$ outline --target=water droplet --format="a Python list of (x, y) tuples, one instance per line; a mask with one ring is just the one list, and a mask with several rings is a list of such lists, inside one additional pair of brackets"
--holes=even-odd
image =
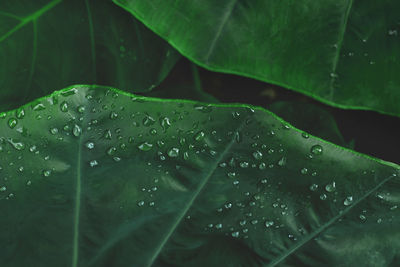
[(23, 108), (18, 108), (20, 109), (16, 110), (16, 116), (18, 119), (22, 119), (25, 115), (25, 112)]
[(316, 191), (318, 189), (318, 185), (317, 184), (313, 184), (308, 188), (312, 191)]
[(308, 139), (309, 138), (309, 134), (304, 132), (302, 133), (302, 137)]
[(239, 232), (237, 231), (234, 232), (230, 235), (235, 238), (238, 238), (239, 236)]
[(28, 180), (26, 184), (28, 186), (30, 186), (32, 182), (29, 180)]
[(112, 136), (112, 134), (110, 130), (106, 130), (104, 133), (103, 137), (106, 139), (111, 140)]
[(85, 109), (85, 107), (83, 106), (79, 106), (77, 109), (78, 112), (80, 113), (84, 113)]
[(302, 168), (301, 170), (301, 174), (306, 175), (308, 173), (308, 169), (306, 168)]
[(68, 110), (68, 103), (65, 101), (63, 101), (60, 105), (60, 110), (63, 112), (67, 112)]
[(98, 165), (98, 164), (97, 160), (93, 160), (89, 162), (90, 167), (94, 167)]
[(219, 223), (215, 225), (216, 230), (217, 229), (221, 229), (222, 228), (222, 224), (220, 223)]
[(366, 216), (362, 214), (360, 214), (359, 217), (361, 221), (365, 221), (366, 220)]
[(382, 223), (383, 220), (380, 218), (378, 218), (377, 221), (378, 224)]
[(40, 111), (45, 109), (45, 106), (41, 103), (36, 103), (38, 104), (34, 104), (31, 106), (34, 111)]
[(244, 161), (245, 162), (240, 162), (240, 164), (239, 164), (241, 168), (247, 168), (249, 165), (249, 163)]
[(323, 150), (322, 146), (320, 145), (315, 145), (311, 147), (311, 153), (315, 155), (319, 155), (322, 154)]
[(141, 201), (140, 201), (136, 204), (140, 207), (142, 207), (145, 203), (143, 200)]
[(154, 118), (151, 118), (153, 117), (147, 115), (143, 120), (142, 122), (144, 126), (148, 127), (149, 126), (153, 125), (155, 122)]
[(202, 131), (201, 131), (197, 133), (194, 138), (196, 141), (200, 141), (204, 139), (205, 135), (206, 134)]
[(64, 96), (70, 96), (76, 94), (78, 90), (75, 88), (71, 88), (73, 89), (68, 89), (64, 91), (61, 92), (61, 95)]
[(327, 199), (327, 195), (323, 193), (323, 194), (320, 195), (320, 199), (322, 200), (326, 200)]
[(166, 132), (166, 131), (171, 125), (171, 123), (168, 117), (164, 117), (160, 118), (160, 124), (163, 129), (164, 132)]
[(234, 172), (228, 172), (227, 175), (229, 178), (233, 178), (236, 177), (236, 173)]
[(49, 177), (51, 174), (51, 170), (44, 170), (43, 169), (42, 174), (44, 177)]
[(168, 156), (171, 157), (178, 157), (179, 155), (179, 149), (177, 148), (171, 148), (168, 152)]
[(148, 151), (152, 149), (153, 145), (153, 144), (146, 142), (143, 143), (138, 146), (138, 148), (139, 150), (144, 151)]
[(0, 186), (0, 192), (5, 192), (7, 190), (6, 186), (2, 186), (1, 188)]
[(85, 146), (89, 149), (93, 149), (95, 146), (93, 142), (89, 141), (87, 142), (86, 142)]
[(348, 206), (352, 204), (353, 202), (353, 197), (352, 196), (348, 196), (348, 198), (347, 196), (343, 203), (345, 206)]
[(11, 145), (17, 150), (19, 150), (19, 151), (24, 149), (25, 148), (25, 144), (19, 141), (12, 139), (10, 139), (8, 140)]
[(286, 165), (287, 160), (286, 157), (282, 157), (278, 162), (278, 165), (282, 167)]
[(13, 118), (10, 118), (8, 121), (8, 125), (12, 130), (17, 124), (17, 119)]
[(74, 136), (76, 137), (81, 136), (79, 135), (83, 132), (82, 131), (81, 127), (76, 124), (75, 124), (73, 129), (72, 131)]
[(58, 133), (58, 129), (56, 128), (51, 128), (50, 131), (50, 133), (54, 135)]
[(253, 153), (253, 157), (257, 160), (261, 160), (263, 156), (263, 155), (260, 151), (256, 151)]
[(334, 181), (333, 182), (328, 184), (325, 186), (325, 190), (330, 193), (331, 192), (335, 191), (336, 189), (336, 185)]
[(110, 114), (110, 119), (114, 120), (115, 119), (119, 116), (118, 115), (116, 112), (112, 111)]
[(262, 163), (260, 163), (258, 167), (260, 171), (261, 170), (265, 170), (266, 169), (266, 165), (263, 161)]
[(269, 228), (270, 227), (274, 225), (274, 222), (272, 221), (266, 221), (265, 223), (265, 227)]

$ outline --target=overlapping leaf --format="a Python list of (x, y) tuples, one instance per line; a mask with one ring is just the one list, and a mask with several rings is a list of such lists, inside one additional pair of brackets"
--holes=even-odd
[(160, 82), (167, 74), (179, 56), (176, 51), (127, 13), (106, 0), (95, 1), (91, 0), (5, 0), (0, 2), (0, 110), (4, 111), (10, 108), (15, 108), (38, 97), (43, 96), (74, 83), (94, 83), (118, 87), (129, 92), (137, 92), (149, 90)]
[(256, 0), (252, 1), (232, 0), (177, 1), (169, 0), (114, 0), (114, 2), (132, 13), (146, 25), (165, 39), (184, 55), (201, 65), (212, 70), (243, 75), (279, 85), (297, 91), (334, 106), (355, 109), (369, 109), (400, 116), (400, 74), (400, 21), (398, 15), (400, 11), (400, 2), (395, 0), (373, 1), (336, 0), (320, 1), (309, 0), (291, 1)]
[(0, 197), (0, 221), (1, 235), (0, 266), (258, 266), (269, 265), (300, 266), (352, 265), (363, 266), (390, 266), (398, 262), (400, 249), (399, 166), (367, 157), (304, 134), (263, 109), (239, 105), (209, 105), (197, 102), (165, 100), (137, 97), (113, 89), (91, 86), (74, 86), (2, 115), (0, 127), (1, 146)]

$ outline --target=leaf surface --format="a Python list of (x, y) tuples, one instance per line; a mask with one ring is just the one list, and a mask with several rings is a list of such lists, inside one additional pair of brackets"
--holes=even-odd
[(197, 102), (166, 100), (133, 96), (118, 90), (94, 86), (73, 86), (7, 113), (0, 119), (1, 161), (0, 184), (0, 225), (2, 232), (0, 239), (0, 266), (263, 266), (335, 265), (388, 266), (398, 262), (400, 249), (399, 166), (356, 153), (311, 136), (307, 138), (300, 132), (264, 109), (240, 105), (211, 105)]
[(2, 0), (0, 6), (0, 111), (16, 107), (74, 83), (94, 83), (117, 87), (130, 92), (147, 91), (162, 81), (179, 57), (178, 53), (165, 42), (146, 28), (128, 13), (122, 10), (107, 0), (94, 1), (90, 0)]
[(325, 103), (342, 108), (374, 110), (393, 115), (400, 116), (400, 77), (400, 23), (398, 15), (400, 11), (400, 2), (395, 0), (369, 1), (340, 0), (318, 1), (309, 0), (289, 1), (257, 0), (253, 1), (233, 0), (178, 1), (170, 0), (112, 0), (117, 4), (130, 12), (151, 29), (165, 39), (184, 55), (202, 66), (211, 70), (242, 75), (279, 85), (305, 94)]

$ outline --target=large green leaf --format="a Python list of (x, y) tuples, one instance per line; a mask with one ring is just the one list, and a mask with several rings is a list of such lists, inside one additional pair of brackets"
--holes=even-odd
[(400, 1), (394, 0), (371, 1), (335, 0), (318, 1), (312, 0), (283, 1), (267, 0), (214, 0), (192, 1), (158, 0), (114, 0), (114, 2), (132, 13), (146, 25), (168, 41), (185, 56), (211, 70), (243, 75), (283, 86), (303, 93), (331, 105), (343, 108), (371, 109), (390, 114), (400, 115), (400, 50)]
[(178, 53), (159, 37), (147, 29), (129, 14), (117, 7), (108, 0), (1, 0), (0, 8), (0, 110), (5, 110), (19, 106), (38, 97), (43, 96), (74, 83), (93, 83), (113, 86), (133, 92), (147, 91), (160, 82), (167, 74), (178, 58)]
[(116, 90), (93, 86), (74, 86), (2, 115), (1, 123), (0, 222), (0, 266), (260, 266), (266, 264), (288, 266), (393, 266), (400, 261), (400, 189), (399, 166), (362, 155), (305, 134), (282, 121), (264, 109), (238, 105), (208, 105), (197, 102), (164, 100), (133, 96)]

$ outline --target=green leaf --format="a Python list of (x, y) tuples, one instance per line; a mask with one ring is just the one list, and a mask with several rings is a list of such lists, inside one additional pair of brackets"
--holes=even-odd
[(288, 125), (266, 110), (242, 105), (212, 105), (195, 102), (154, 99), (134, 96), (117, 90), (94, 86), (74, 86), (2, 115), (0, 127), (1, 153), (0, 190), (1, 266), (259, 266), (263, 265), (308, 266), (344, 265), (353, 266), (389, 266), (398, 262), (400, 255), (399, 166), (359, 154), (313, 137), (304, 138), (302, 132)]
[(178, 53), (164, 41), (147, 29), (128, 13), (122, 10), (107, 0), (96, 1), (92, 0), (1, 0), (0, 8), (0, 111), (15, 108), (29, 101), (75, 83), (93, 83), (114, 86), (132, 92), (148, 91), (160, 82), (168, 73), (179, 57)]
[(336, 0), (323, 1), (305, 0), (287, 2), (266, 0), (241, 1), (231, 0), (176, 1), (172, 0), (112, 0), (117, 4), (130, 12), (150, 28), (165, 39), (185, 56), (202, 66), (211, 70), (242, 75), (279, 85), (305, 94), (325, 103), (338, 107), (353, 109), (369, 109), (400, 116), (400, 51), (400, 2), (394, 0), (372, 1)]

